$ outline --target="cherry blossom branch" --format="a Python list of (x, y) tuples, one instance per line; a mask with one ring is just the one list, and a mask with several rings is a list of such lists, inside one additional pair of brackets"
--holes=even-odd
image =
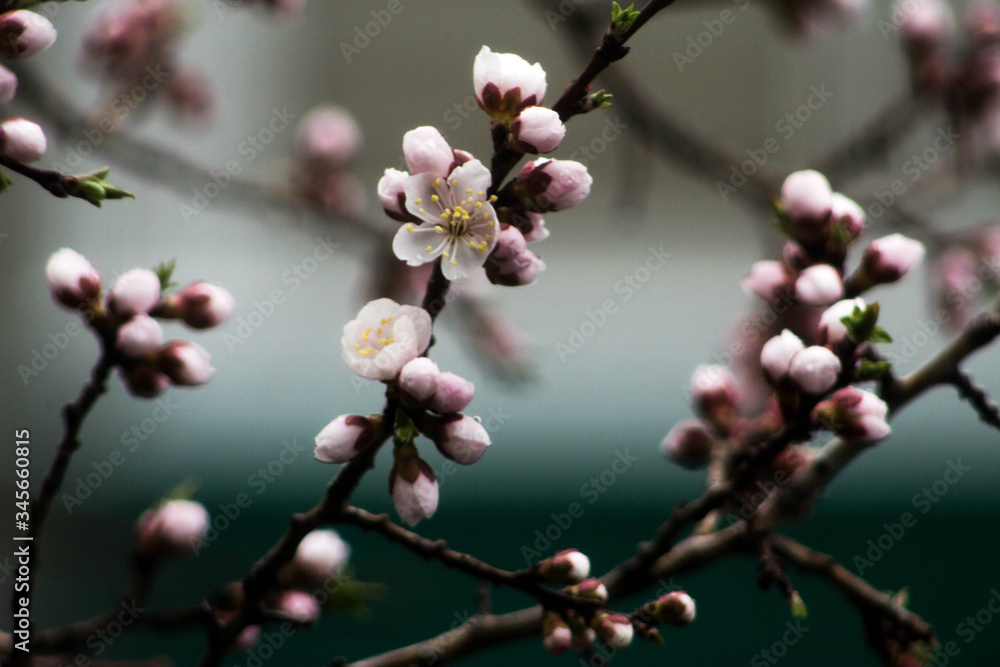
[(245, 628), (261, 618), (260, 603), (275, 584), (280, 568), (291, 560), (300, 542), (311, 531), (332, 522), (339, 514), (367, 471), (373, 467), (376, 455), (391, 435), (391, 426), (394, 422), (398, 399), (388, 391), (386, 404), (380, 424), (381, 431), (374, 434), (369, 445), (344, 465), (337, 477), (330, 483), (322, 500), (305, 513), (293, 515), (288, 529), (275, 545), (255, 564), (243, 582), (243, 599), (238, 609), (228, 621), (216, 627), (210, 634), (209, 644), (198, 663), (200, 667), (216, 666), (220, 664), (236, 639)]
[(775, 553), (802, 571), (818, 575), (833, 585), (865, 616), (873, 612), (890, 619), (896, 623), (909, 629), (914, 637), (930, 642), (935, 641), (935, 634), (932, 628), (917, 615), (899, 605), (887, 594), (874, 588), (863, 579), (855, 575), (836, 562), (833, 557), (813, 550), (788, 537), (775, 534), (770, 539)]
[(573, 596), (543, 585), (528, 571), (511, 572), (495, 567), (468, 554), (449, 548), (445, 541), (427, 539), (392, 522), (386, 514), (377, 515), (360, 508), (348, 506), (337, 512), (333, 519), (337, 522), (352, 524), (366, 531), (377, 532), (393, 542), (401, 545), (427, 560), (436, 560), (449, 567), (500, 586), (515, 588), (533, 597), (547, 609), (593, 609), (600, 605), (597, 601)]

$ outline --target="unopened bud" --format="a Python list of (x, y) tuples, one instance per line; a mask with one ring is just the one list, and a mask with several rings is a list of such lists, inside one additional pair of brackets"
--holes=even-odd
[(17, 10), (0, 14), (0, 58), (28, 58), (46, 49), (53, 44), (56, 38), (56, 31), (50, 21), (41, 15), (25, 10)]
[(566, 623), (556, 612), (547, 611), (543, 619), (542, 630), (543, 644), (547, 651), (554, 655), (562, 655), (571, 649), (572, 645), (572, 633), (569, 627)]
[(80, 253), (68, 248), (62, 248), (49, 257), (46, 267), (46, 276), (55, 299), (67, 307), (78, 308), (94, 301), (99, 297), (101, 289), (100, 274)]
[(511, 126), (511, 133), (519, 148), (527, 153), (540, 154), (548, 153), (556, 150), (565, 135), (566, 130), (557, 112), (547, 108), (538, 106), (533, 106), (523, 110), (514, 121)]
[(205, 329), (215, 327), (227, 320), (232, 314), (235, 309), (235, 302), (231, 294), (225, 289), (220, 286), (202, 281), (196, 281), (183, 288), (175, 297), (178, 316), (187, 325), (196, 329)]
[(0, 155), (24, 164), (35, 162), (43, 157), (47, 149), (47, 140), (41, 127), (34, 122), (21, 118), (15, 118), (0, 123)]
[(418, 419), (418, 429), (434, 441), (438, 449), (445, 457), (464, 465), (473, 464), (480, 458), (491, 443), (488, 433), (478, 419), (456, 413), (451, 413), (442, 417), (434, 417), (430, 415), (424, 415)]
[(320, 461), (328, 463), (343, 463), (348, 461), (365, 448), (377, 426), (377, 420), (357, 415), (341, 415), (324, 427), (315, 438), (315, 458)]
[(655, 601), (646, 605), (643, 609), (644, 613), (658, 624), (666, 624), (676, 626), (687, 626), (696, 618), (696, 606), (694, 600), (684, 591), (674, 591), (664, 595)]
[(141, 551), (156, 555), (178, 555), (195, 549), (203, 539), (209, 527), (210, 518), (204, 506), (199, 503), (188, 500), (170, 500), (155, 508), (146, 511), (140, 518), (137, 524), (137, 535), (138, 547)]
[(161, 369), (175, 385), (186, 386), (196, 386), (206, 383), (214, 374), (215, 368), (211, 366), (210, 356), (204, 348), (193, 342), (182, 340), (173, 340), (165, 344), (156, 355)]
[(116, 349), (126, 357), (139, 359), (149, 357), (163, 344), (163, 332), (158, 322), (147, 314), (138, 314), (119, 328), (116, 341)]
[(595, 600), (603, 603), (607, 601), (608, 597), (608, 592), (604, 584), (599, 579), (591, 578), (583, 581), (566, 589), (567, 593), (573, 596), (578, 597)]
[(696, 409), (709, 421), (723, 432), (727, 432), (735, 417), (740, 398), (740, 391), (735, 377), (729, 369), (721, 365), (700, 365), (695, 369), (690, 382), (692, 400)]
[(715, 439), (704, 423), (696, 419), (685, 419), (677, 423), (668, 433), (660, 444), (660, 450), (667, 458), (686, 469), (693, 470), (705, 467), (710, 461)]
[(159, 277), (151, 270), (136, 268), (121, 275), (112, 286), (109, 297), (109, 308), (116, 314), (125, 317), (148, 313), (156, 304), (160, 298), (161, 284)]
[(474, 396), (475, 388), (473, 383), (450, 372), (443, 372), (438, 376), (436, 390), (429, 403), (429, 407), (435, 412), (442, 414), (450, 414), (459, 412), (469, 405)]
[(569, 549), (558, 553), (554, 556), (539, 562), (536, 568), (536, 573), (548, 582), (562, 584), (576, 584), (585, 580), (590, 575), (590, 562), (588, 557), (577, 549)]
[(305, 536), (299, 544), (290, 565), (295, 574), (295, 580), (312, 583), (324, 581), (330, 577), (339, 575), (349, 560), (351, 548), (339, 535), (334, 529), (319, 529), (311, 532)]
[(817, 264), (804, 269), (797, 278), (795, 284), (796, 297), (803, 303), (814, 306), (827, 306), (842, 298), (844, 294), (844, 284), (839, 272), (832, 266), (828, 264)]
[(603, 643), (612, 648), (617, 649), (625, 648), (631, 644), (634, 634), (634, 628), (628, 617), (622, 614), (599, 611), (594, 616), (590, 626), (595, 630), (597, 636)]
[(414, 526), (422, 519), (432, 517), (437, 508), (439, 499), (439, 489), (433, 469), (418, 455), (415, 447), (410, 444), (396, 447), (394, 451), (394, 463), (390, 472), (389, 489), (397, 511), (402, 519), (409, 525)]
[(781, 384), (787, 377), (792, 358), (805, 347), (800, 338), (786, 328), (780, 335), (771, 338), (762, 347), (760, 359), (766, 377), (773, 384)]
[(789, 375), (792, 381), (802, 390), (811, 394), (822, 394), (834, 385), (841, 370), (841, 363), (838, 357), (826, 347), (816, 346), (810, 346), (797, 353), (791, 361), (789, 369)]

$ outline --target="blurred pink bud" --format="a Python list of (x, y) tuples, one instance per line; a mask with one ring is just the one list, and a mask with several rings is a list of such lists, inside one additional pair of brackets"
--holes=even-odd
[(493, 259), (503, 261), (509, 260), (514, 258), (526, 251), (526, 240), (520, 231), (511, 225), (506, 228), (501, 230), (498, 235), (496, 245), (491, 255)]
[(955, 26), (954, 17), (949, 6), (941, 0), (921, 0), (917, 2), (910, 0), (897, 0), (893, 8), (893, 19), (898, 17), (902, 33), (902, 37), (909, 50), (927, 51), (944, 45), (950, 38)]
[(161, 283), (159, 278), (154, 272), (147, 269), (135, 268), (121, 275), (112, 286), (109, 297), (109, 308), (118, 315), (127, 317), (132, 315), (148, 313), (160, 299)]
[(866, 226), (864, 211), (855, 201), (838, 192), (834, 192), (832, 196), (832, 209), (831, 216), (834, 221), (839, 221), (847, 235), (847, 240), (852, 241), (859, 236)]
[(25, 164), (35, 162), (43, 157), (47, 149), (47, 142), (42, 128), (34, 122), (21, 118), (15, 118), (0, 123), (0, 154), (12, 160)]
[(50, 21), (41, 15), (25, 10), (17, 10), (0, 14), (0, 58), (28, 58), (46, 49), (53, 44), (56, 38), (56, 31)]
[(397, 447), (394, 452), (395, 457), (389, 480), (389, 489), (397, 511), (403, 521), (412, 526), (416, 525), (421, 519), (432, 517), (438, 507), (439, 491), (435, 474), (428, 464), (417, 455), (415, 448), (411, 444), (409, 448)]
[(891, 429), (886, 420), (888, 408), (885, 402), (873, 393), (853, 387), (846, 387), (837, 391), (828, 399), (820, 402), (813, 411), (812, 416), (815, 423), (821, 427), (827, 429), (848, 440), (859, 442), (867, 442), (882, 439), (890, 433)]
[(206, 350), (196, 343), (184, 340), (173, 340), (162, 346), (157, 354), (157, 358), (161, 369), (170, 379), (173, 384), (183, 386), (197, 386), (205, 383), (215, 374), (215, 368), (211, 366), (210, 356)]
[(430, 409), (439, 414), (449, 414), (459, 412), (467, 407), (473, 398), (475, 390), (474, 384), (455, 374), (448, 372), (442, 372), (438, 377), (436, 391), (429, 403)]
[(526, 249), (521, 250), (518, 254), (510, 255), (518, 246), (524, 246), (524, 238), (517, 229), (510, 227), (501, 234), (501, 239), (505, 238), (504, 233), (508, 232), (507, 239), (516, 239), (516, 243), (508, 245), (501, 249), (501, 256), (509, 255), (505, 260), (498, 257), (495, 252), (490, 255), (485, 265), (487, 279), (494, 284), (505, 286), (521, 286), (529, 284), (535, 281), (539, 272), (545, 270), (546, 264), (531, 251)]
[(407, 172), (388, 167), (378, 183), (377, 189), (379, 198), (384, 211), (391, 217), (399, 221), (406, 221), (412, 219), (405, 207), (405, 197), (404, 186), (405, 182), (411, 175)]
[(842, 300), (829, 307), (820, 318), (818, 330), (818, 342), (829, 348), (835, 348), (848, 333), (847, 329), (841, 319), (852, 315), (856, 307), (864, 311), (866, 307), (864, 300), (860, 298)]
[(765, 343), (761, 351), (760, 360), (766, 377), (774, 384), (779, 384), (787, 378), (791, 362), (794, 356), (805, 348), (803, 342), (793, 333), (786, 328), (781, 334), (772, 338)]
[(317, 529), (307, 534), (298, 545), (291, 566), (300, 580), (311, 582), (321, 582), (329, 578), (338, 576), (346, 565), (350, 556), (350, 547), (339, 535), (334, 529)]
[(486, 430), (478, 419), (460, 414), (454, 413), (439, 418), (425, 415), (417, 423), (419, 430), (432, 440), (444, 456), (463, 465), (468, 465), (476, 462), (490, 445), (491, 441)]
[(668, 433), (660, 444), (660, 451), (671, 461), (687, 469), (693, 470), (705, 467), (709, 463), (715, 439), (704, 423), (696, 419), (685, 419), (678, 422)]
[(570, 160), (556, 160), (545, 158), (540, 158), (526, 164), (519, 173), (520, 188), (524, 201), (537, 212), (557, 211), (574, 207), (581, 202), (589, 195), (593, 179), (583, 164)]
[(482, 109), (495, 118), (506, 120), (513, 119), (522, 108), (541, 104), (546, 91), (546, 73), (538, 62), (532, 65), (516, 54), (496, 53), (484, 45), (474, 60), (473, 76), (476, 99)]
[(654, 602), (647, 604), (642, 611), (656, 622), (676, 626), (687, 626), (696, 618), (696, 606), (694, 600), (684, 591), (673, 591), (662, 596)]
[(138, 548), (142, 551), (150, 554), (162, 556), (179, 555), (196, 549), (203, 540), (209, 527), (210, 517), (204, 506), (197, 502), (188, 500), (171, 500), (145, 512), (139, 519), (137, 525), (137, 534)]
[(530, 211), (526, 214), (531, 227), (529, 231), (523, 234), (526, 242), (534, 242), (544, 240), (550, 236), (550, 231), (546, 229), (543, 216), (538, 213)]
[(511, 131), (514, 139), (525, 153), (547, 153), (556, 150), (567, 132), (557, 112), (544, 107), (534, 106), (523, 110), (511, 125)]
[(839, 272), (832, 266), (828, 264), (816, 264), (803, 270), (796, 280), (795, 285), (796, 297), (805, 304), (815, 306), (827, 306), (841, 299), (844, 294), (844, 284)]
[(901, 234), (897, 233), (874, 240), (868, 247), (863, 255), (861, 270), (867, 279), (866, 284), (892, 283), (900, 279), (912, 268), (921, 261), (925, 253), (924, 245), (920, 242), (909, 238)]
[(832, 209), (832, 190), (828, 181), (825, 176), (814, 170), (805, 170), (791, 173), (782, 184), (781, 195), (786, 212), (793, 223), (809, 227), (823, 225), (829, 217)]
[(315, 438), (315, 450), (314, 455), (317, 460), (328, 463), (343, 463), (348, 461), (363, 449), (370, 441), (370, 437), (378, 425), (373, 419), (357, 415), (341, 415), (324, 427)]
[(156, 320), (145, 314), (139, 314), (120, 327), (117, 332), (116, 349), (126, 357), (135, 358), (145, 358), (151, 356), (163, 343), (163, 330)]
[(135, 396), (143, 398), (156, 398), (170, 387), (170, 379), (164, 374), (148, 363), (134, 363), (120, 367), (120, 373), (129, 393)]
[(227, 320), (235, 310), (235, 302), (231, 294), (225, 289), (220, 286), (202, 281), (198, 281), (185, 286), (176, 296), (179, 315), (183, 322), (194, 329), (205, 329), (215, 327)]
[(735, 377), (729, 369), (721, 365), (700, 365), (695, 369), (690, 382), (691, 394), (694, 405), (699, 412), (722, 432), (726, 431), (734, 418), (740, 399), (740, 391)]
[(560, 552), (553, 556), (538, 563), (535, 570), (538, 575), (547, 582), (559, 584), (575, 584), (583, 581), (590, 576), (591, 563), (588, 557), (577, 549), (569, 549)]
[(433, 397), (438, 388), (439, 379), (441, 372), (437, 364), (427, 357), (417, 357), (402, 367), (399, 377), (399, 386), (404, 398), (410, 398), (414, 405), (421, 404)]
[(557, 614), (551, 611), (547, 611), (543, 620), (542, 629), (543, 645), (548, 652), (553, 655), (562, 655), (571, 649), (572, 645), (572, 633), (569, 627), (563, 619)]
[(234, 647), (240, 651), (246, 651), (250, 649), (260, 641), (261, 629), (259, 625), (249, 625), (239, 635), (234, 642)]
[(602, 603), (606, 602), (608, 598), (608, 592), (604, 584), (598, 579), (594, 578), (590, 578), (567, 588), (565, 592), (572, 596), (595, 600)]
[(192, 68), (179, 66), (166, 82), (163, 91), (172, 111), (184, 119), (193, 120), (203, 119), (210, 115), (215, 102), (212, 82), (204, 72)]
[(8, 69), (0, 65), (0, 104), (5, 104), (9, 102), (15, 97), (18, 83), (16, 75)]
[(281, 592), (273, 606), (278, 611), (282, 612), (291, 619), (299, 623), (312, 623), (319, 619), (321, 609), (317, 599), (312, 595), (303, 591), (295, 590), (289, 590)]
[(356, 156), (362, 145), (361, 131), (353, 116), (343, 108), (335, 106), (315, 108), (308, 113), (299, 125), (295, 139), (296, 158), (304, 165), (314, 167), (338, 168), (343, 166)]
[(444, 177), (450, 173), (454, 157), (451, 147), (436, 128), (428, 126), (423, 126), (407, 132), (404, 136), (403, 144), (404, 156), (411, 174), (429, 173)]
[(841, 363), (838, 357), (826, 347), (816, 346), (810, 346), (799, 352), (792, 358), (789, 369), (789, 375), (792, 381), (802, 390), (811, 394), (822, 394), (834, 385), (841, 370)]
[(634, 629), (628, 617), (622, 614), (599, 611), (594, 616), (590, 626), (595, 630), (597, 637), (606, 645), (614, 649), (625, 648), (631, 644), (634, 634)]
[(101, 284), (99, 272), (80, 254), (70, 248), (62, 248), (51, 255), (46, 265), (46, 276), (55, 299), (67, 307), (77, 308), (98, 299), (101, 291)]
[(741, 286), (745, 293), (756, 295), (772, 305), (779, 303), (781, 298), (780, 294), (790, 291), (792, 286), (792, 277), (782, 262), (771, 260), (762, 260), (754, 263), (748, 276), (742, 280)]

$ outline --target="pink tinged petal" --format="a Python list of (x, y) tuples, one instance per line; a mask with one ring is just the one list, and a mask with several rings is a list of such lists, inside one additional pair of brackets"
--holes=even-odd
[(62, 248), (51, 255), (46, 266), (46, 276), (54, 297), (65, 306), (75, 308), (95, 299), (100, 295), (101, 285), (99, 272), (81, 255), (70, 248)]
[(438, 423), (435, 428), (428, 429), (428, 436), (433, 437), (440, 452), (448, 458), (464, 465), (469, 465), (476, 462), (491, 444), (491, 439), (482, 424), (477, 419), (462, 415), (456, 415)]
[(154, 353), (162, 344), (164, 335), (161, 327), (157, 321), (145, 314), (140, 314), (135, 316), (118, 330), (116, 342), (116, 349), (126, 357), (135, 358), (145, 358)]
[(527, 214), (530, 224), (530, 231), (524, 234), (525, 241), (530, 242), (534, 242), (544, 240), (550, 236), (550, 231), (546, 229), (543, 216), (535, 212), (528, 212)]
[(874, 240), (866, 251), (862, 261), (864, 270), (868, 272), (876, 282), (885, 283), (897, 281), (924, 258), (925, 250), (924, 245), (918, 241), (897, 233)]
[(397, 219), (404, 217), (406, 213), (404, 183), (411, 175), (407, 172), (388, 168), (378, 183), (377, 190), (381, 205), (387, 214)]
[(0, 33), (3, 37), (0, 41), (0, 58), (26, 58), (37, 54), (51, 46), (56, 39), (57, 34), (51, 22), (46, 18), (36, 13), (25, 10), (17, 10), (0, 14)]
[(783, 183), (781, 193), (786, 212), (793, 221), (820, 224), (826, 221), (832, 209), (832, 190), (826, 177), (814, 170), (804, 170), (790, 174)]
[(145, 398), (153, 398), (165, 392), (171, 385), (170, 378), (148, 363), (134, 363), (119, 367), (120, 373), (128, 391), (134, 396)]
[(5, 104), (14, 99), (17, 90), (18, 82), (16, 75), (8, 69), (0, 65), (0, 104)]
[(525, 151), (531, 153), (549, 153), (557, 148), (565, 135), (566, 129), (556, 112), (550, 109), (538, 106), (533, 106), (523, 110), (510, 127), (514, 138)]
[(474, 196), (480, 191), (487, 191), (491, 186), (492, 178), (489, 170), (478, 160), (471, 160), (454, 169), (448, 177), (448, 182), (452, 187), (452, 191), (459, 194), (459, 199), (465, 199), (467, 190), (471, 190)]
[(416, 337), (416, 347), (418, 354), (422, 354), (426, 350), (429, 345), (433, 330), (433, 324), (429, 313), (421, 307), (408, 305), (400, 306), (399, 317), (408, 319), (413, 325)]
[(853, 240), (864, 230), (866, 225), (864, 210), (853, 200), (840, 193), (835, 192), (832, 196), (832, 214), (833, 219), (841, 222), (844, 226), (848, 234), (849, 239)]
[(429, 126), (423, 126), (407, 132), (404, 136), (403, 145), (404, 155), (410, 172), (414, 175), (424, 173), (442, 177), (447, 175), (454, 158), (451, 148), (437, 129)]
[(668, 433), (660, 444), (661, 453), (667, 458), (676, 464), (690, 470), (694, 470), (705, 467), (709, 463), (715, 439), (702, 421), (694, 419), (684, 419), (677, 423)]
[(417, 404), (421, 404), (431, 398), (437, 390), (439, 377), (441, 373), (436, 363), (426, 357), (418, 357), (405, 365), (400, 372), (399, 381), (400, 390)]
[(197, 281), (186, 286), (177, 296), (177, 300), (181, 319), (189, 326), (196, 329), (205, 329), (215, 327), (227, 320), (235, 310), (235, 301), (230, 293), (220, 286), (202, 281)]
[(411, 266), (419, 266), (435, 260), (446, 250), (449, 244), (449, 239), (446, 234), (435, 229), (435, 224), (429, 222), (419, 226), (412, 223), (405, 223), (397, 232), (393, 240), (393, 251), (396, 257)]
[(795, 286), (796, 296), (801, 302), (814, 306), (827, 306), (841, 299), (844, 294), (844, 288), (843, 281), (839, 273), (833, 266), (826, 264), (818, 264), (809, 267), (802, 271), (796, 281)]
[(497, 87), (500, 97), (514, 89), (519, 89), (522, 102), (533, 104), (540, 104), (546, 91), (546, 75), (539, 62), (532, 65), (516, 54), (494, 53), (487, 46), (483, 46), (475, 60), (473, 70), (474, 87), (478, 101), (483, 102), (483, 91), (490, 83)]
[(289, 590), (281, 593), (274, 607), (292, 619), (300, 623), (310, 623), (316, 621), (320, 615), (321, 607), (314, 596), (303, 591)]
[(6, 157), (21, 163), (32, 163), (42, 158), (47, 150), (47, 141), (43, 131), (40, 126), (33, 122), (22, 118), (15, 118), (0, 123), (0, 153)]
[(811, 346), (797, 353), (791, 361), (789, 369), (789, 375), (793, 382), (805, 392), (813, 394), (822, 394), (834, 385), (841, 370), (841, 363), (837, 356), (827, 348), (818, 346)]
[(772, 383), (779, 383), (787, 377), (792, 358), (805, 347), (802, 341), (793, 333), (785, 328), (779, 336), (775, 336), (765, 343), (761, 351), (761, 363), (766, 376)]
[(136, 530), (139, 549), (147, 553), (167, 556), (180, 554), (196, 549), (202, 541), (209, 527), (210, 518), (206, 509), (199, 503), (188, 500), (171, 500), (155, 508), (146, 511), (138, 520)]
[(109, 298), (109, 306), (117, 314), (126, 316), (149, 312), (158, 301), (160, 296), (161, 284), (157, 275), (150, 270), (137, 268), (129, 271), (119, 277), (112, 287)]
[(415, 525), (422, 519), (432, 517), (438, 507), (439, 494), (437, 482), (420, 473), (412, 483), (407, 481), (401, 477), (397, 477), (391, 494), (397, 511), (404, 522), (411, 526)]
[(302, 540), (297, 548), (292, 564), (296, 571), (307, 580), (321, 581), (340, 573), (346, 565), (350, 556), (350, 547), (339, 535), (334, 529), (319, 529), (310, 532)]
[(315, 438), (315, 450), (314, 455), (317, 460), (329, 463), (343, 463), (354, 457), (360, 450), (369, 425), (369, 419), (356, 415), (341, 415), (324, 427)]
[(756, 295), (771, 304), (776, 304), (779, 299), (775, 292), (788, 290), (791, 285), (791, 277), (782, 262), (771, 260), (763, 260), (753, 263), (750, 275), (743, 279), (741, 286), (745, 293)]
[(847, 334), (847, 329), (841, 319), (852, 315), (855, 308), (859, 308), (863, 311), (866, 307), (864, 300), (860, 298), (839, 301), (827, 309), (820, 318), (818, 332), (818, 339), (821, 344), (831, 348), (835, 347)]
[(181, 340), (168, 341), (158, 352), (158, 359), (161, 370), (166, 374), (175, 385), (186, 386), (197, 386), (205, 383), (215, 374), (215, 368), (211, 366), (209, 353), (201, 346), (193, 342)]
[(481, 251), (477, 248), (470, 248), (468, 242), (459, 241), (455, 246), (452, 256), (447, 260), (442, 260), (442, 272), (449, 281), (456, 281), (468, 279), (481, 268), (486, 259), (487, 253)]
[(353, 116), (343, 108), (335, 106), (326, 106), (311, 110), (300, 123), (295, 138), (295, 148), (298, 159), (306, 164), (318, 164), (333, 167), (340, 167), (352, 159), (361, 148), (362, 140), (361, 131)]

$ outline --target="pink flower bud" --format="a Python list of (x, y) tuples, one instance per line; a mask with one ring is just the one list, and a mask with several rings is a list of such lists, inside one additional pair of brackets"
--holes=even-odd
[(861, 270), (867, 279), (866, 283), (870, 284), (889, 283), (899, 280), (913, 267), (922, 260), (925, 252), (924, 244), (897, 233), (874, 240), (866, 250), (862, 260)]
[(53, 44), (56, 38), (56, 31), (49, 20), (42, 16), (33, 12), (25, 10), (17, 10), (0, 14), (0, 58), (28, 58), (46, 49)]
[(715, 439), (702, 421), (694, 419), (686, 419), (678, 422), (668, 433), (660, 445), (660, 450), (668, 459), (685, 468), (692, 470), (702, 468), (709, 463)]
[(819, 343), (831, 349), (836, 347), (847, 334), (847, 329), (841, 320), (852, 315), (856, 307), (863, 311), (867, 307), (862, 298), (856, 298), (839, 301), (825, 311), (820, 318), (818, 329), (818, 339)]
[(161, 369), (175, 385), (186, 386), (197, 386), (205, 383), (215, 374), (215, 368), (211, 366), (209, 354), (204, 348), (193, 342), (182, 340), (173, 340), (165, 344), (158, 352), (157, 357)]
[(501, 230), (497, 238), (497, 243), (491, 255), (494, 260), (504, 261), (511, 260), (526, 251), (526, 241), (519, 229), (511, 226)]
[(474, 396), (475, 389), (474, 384), (450, 372), (443, 372), (438, 376), (436, 391), (429, 403), (430, 409), (439, 414), (447, 414), (458, 413), (469, 405)]
[(511, 131), (514, 139), (525, 153), (547, 153), (556, 150), (567, 132), (557, 112), (544, 107), (534, 106), (523, 110), (511, 125)]
[(684, 591), (674, 591), (664, 595), (655, 601), (644, 606), (643, 612), (658, 624), (662, 623), (675, 626), (687, 626), (696, 618), (696, 606), (694, 600)]
[(0, 104), (5, 104), (9, 102), (15, 97), (18, 83), (16, 75), (8, 69), (0, 65)]
[(569, 549), (558, 553), (554, 556), (538, 563), (535, 570), (538, 575), (547, 582), (561, 584), (575, 584), (584, 581), (590, 574), (590, 560), (586, 555), (575, 549)]
[(421, 404), (433, 397), (438, 388), (439, 379), (441, 372), (437, 364), (427, 357), (417, 357), (402, 367), (399, 377), (399, 385), (404, 397), (410, 399), (414, 406)]
[(920, 0), (920, 2), (895, 2), (893, 9), (893, 17), (900, 17), (903, 40), (907, 43), (908, 50), (925, 52), (938, 47), (949, 41), (955, 26), (954, 17), (948, 5), (940, 0)]
[(525, 241), (529, 243), (544, 240), (550, 236), (549, 230), (545, 228), (544, 218), (541, 214), (529, 211), (526, 215), (530, 224), (530, 231), (523, 233)]
[(377, 189), (380, 202), (385, 212), (392, 218), (399, 221), (408, 221), (411, 217), (405, 206), (405, 197), (404, 186), (405, 182), (411, 175), (407, 172), (388, 167), (378, 183)]
[(196, 281), (183, 288), (176, 296), (177, 309), (180, 317), (185, 324), (196, 329), (205, 329), (215, 327), (227, 320), (235, 310), (235, 302), (231, 294), (225, 289), (220, 286), (202, 281)]
[(395, 458), (393, 466), (390, 472), (389, 489), (397, 511), (403, 521), (412, 526), (416, 525), (421, 519), (430, 518), (436, 511), (439, 499), (439, 490), (435, 474), (428, 464), (419, 457), (414, 446), (398, 447), (394, 452)]
[(516, 54), (495, 53), (484, 45), (474, 61), (473, 75), (475, 95), (480, 107), (494, 118), (508, 121), (516, 116), (522, 108), (541, 104), (546, 90), (546, 74), (539, 63), (532, 65)]
[(188, 500), (170, 500), (155, 508), (146, 511), (139, 519), (137, 525), (137, 536), (138, 548), (144, 552), (161, 556), (179, 555), (196, 549), (203, 540), (209, 526), (210, 518), (204, 506), (199, 503)]
[(312, 623), (319, 619), (321, 609), (319, 604), (314, 596), (303, 591), (293, 590), (281, 592), (273, 606), (278, 611), (283, 613), (291, 619), (299, 623)]
[(791, 361), (796, 354), (804, 349), (804, 343), (793, 333), (785, 328), (780, 335), (772, 338), (765, 343), (761, 351), (760, 361), (767, 379), (774, 384), (779, 384), (787, 378)]
[(556, 211), (570, 208), (582, 202), (589, 194), (593, 180), (583, 164), (570, 160), (554, 160), (546, 158), (541, 158), (526, 164), (519, 174), (519, 189), (524, 200), (538, 212)]
[(94, 301), (100, 296), (101, 284), (99, 272), (81, 255), (70, 248), (62, 248), (51, 255), (46, 265), (46, 276), (55, 299), (67, 307), (76, 308)]
[(120, 327), (117, 333), (116, 348), (122, 355), (132, 358), (145, 358), (151, 356), (163, 343), (163, 332), (158, 322), (147, 314), (140, 314), (135, 316), (128, 322)]
[(819, 403), (811, 414), (816, 425), (827, 429), (848, 440), (859, 442), (867, 442), (882, 439), (890, 433), (891, 429), (886, 420), (889, 408), (883, 400), (870, 392), (853, 387), (846, 387), (834, 393), (830, 398)]
[(714, 425), (722, 431), (726, 431), (735, 417), (740, 398), (740, 391), (735, 377), (729, 369), (720, 365), (699, 365), (693, 373), (690, 383), (692, 400), (696, 409)]
[(741, 286), (745, 293), (756, 295), (772, 305), (779, 303), (781, 298), (781, 294), (790, 291), (792, 286), (792, 277), (782, 262), (771, 260), (762, 260), (754, 263), (751, 269), (750, 275), (743, 279)]
[(47, 142), (43, 131), (40, 126), (35, 123), (22, 118), (15, 118), (0, 123), (0, 154), (15, 161), (25, 164), (35, 162), (43, 157), (47, 149)]
[(628, 617), (622, 614), (599, 611), (594, 616), (590, 626), (595, 630), (597, 637), (606, 645), (614, 649), (625, 648), (631, 644), (634, 634), (634, 629)]
[(543, 645), (548, 652), (553, 655), (562, 655), (571, 649), (572, 643), (572, 633), (569, 627), (566, 623), (556, 612), (547, 611), (543, 620), (542, 629)]
[(119, 367), (121, 376), (130, 394), (143, 398), (156, 398), (170, 387), (170, 379), (148, 363), (135, 363)]
[(852, 241), (858, 237), (866, 227), (864, 210), (853, 200), (840, 193), (835, 192), (832, 196), (832, 207), (831, 218), (835, 221), (840, 223), (847, 235), (847, 240)]
[[(485, 263), (486, 277), (494, 284), (508, 286), (521, 286), (529, 284), (535, 281), (539, 272), (545, 270), (546, 266), (532, 251), (525, 249), (518, 253), (505, 259), (499, 259), (495, 253), (491, 254)], [(516, 237), (519, 243), (523, 245), (524, 240), (519, 231), (511, 227), (504, 232), (511, 232), (510, 238)], [(511, 252), (510, 247), (501, 251), (502, 255)]]
[(419, 418), (417, 425), (420, 431), (434, 442), (442, 455), (463, 465), (468, 465), (476, 462), (491, 443), (488, 433), (478, 419), (455, 413), (440, 417), (425, 415)]
[(807, 268), (801, 272), (795, 283), (795, 290), (797, 298), (805, 304), (815, 306), (827, 306), (842, 298), (844, 293), (843, 281), (838, 271), (832, 266), (828, 264), (817, 264)]
[(594, 578), (590, 578), (567, 588), (566, 591), (569, 595), (589, 599), (596, 600), (602, 603), (607, 602), (608, 594), (606, 587), (599, 579)]
[(810, 346), (799, 352), (792, 358), (789, 370), (789, 375), (792, 381), (805, 392), (812, 394), (822, 394), (834, 385), (841, 370), (841, 363), (838, 357), (826, 347), (816, 346)]
[(328, 106), (314, 109), (307, 113), (298, 128), (295, 139), (296, 158), (305, 166), (331, 168), (339, 168), (349, 162), (361, 148), (362, 140), (361, 131), (352, 115), (344, 109), (336, 106)]
[(372, 419), (357, 415), (341, 415), (324, 427), (315, 438), (315, 450), (314, 455), (317, 460), (328, 463), (345, 463), (359, 453), (370, 442), (370, 438), (377, 425)]
[(447, 142), (436, 128), (428, 126), (423, 126), (407, 132), (404, 136), (403, 145), (404, 154), (410, 174), (429, 173), (440, 176), (445, 177), (450, 173), (454, 159), (453, 151)]
[(350, 546), (344, 542), (336, 531), (331, 529), (319, 529), (308, 533), (299, 544), (291, 564), (298, 580), (313, 583), (324, 581), (329, 578), (338, 576), (348, 562), (350, 555)]
[(156, 304), (160, 298), (161, 282), (157, 275), (150, 270), (136, 268), (121, 275), (112, 286), (109, 297), (109, 306), (114, 313), (126, 317), (139, 314), (147, 314)]
[(249, 625), (239, 635), (234, 642), (234, 647), (239, 651), (246, 651), (250, 649), (260, 641), (261, 629), (259, 625)]
[(826, 222), (830, 215), (832, 208), (832, 190), (828, 181), (825, 176), (814, 170), (805, 170), (791, 173), (782, 184), (781, 195), (786, 212), (793, 223), (807, 227), (821, 226)]

